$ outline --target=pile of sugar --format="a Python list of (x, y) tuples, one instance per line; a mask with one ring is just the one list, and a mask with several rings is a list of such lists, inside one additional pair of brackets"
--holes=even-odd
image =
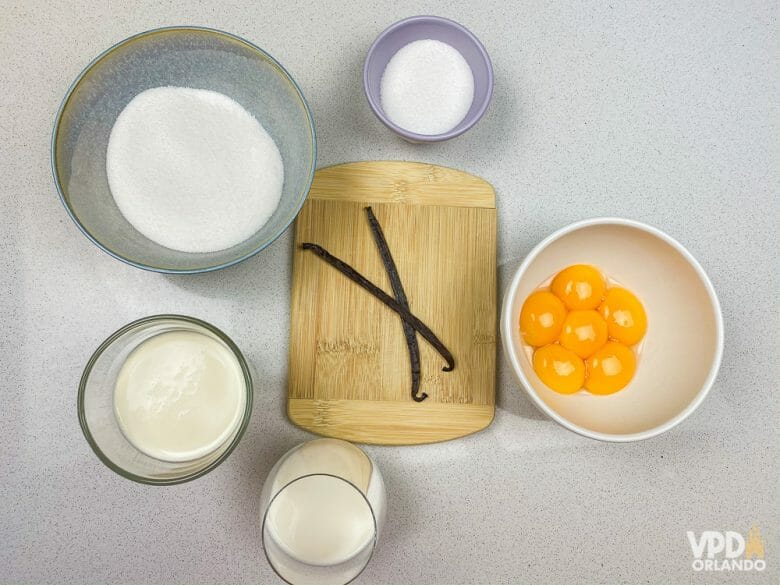
[(426, 39), (412, 42), (401, 48), (389, 61), (382, 76), (380, 89), (382, 108), (390, 121), (405, 129), (419, 134), (432, 135), (441, 134), (453, 129), (462, 121), (470, 109), (474, 95), (474, 81), (472, 72), (467, 62), (455, 48), (441, 41)]
[(266, 223), (278, 206), (281, 196), (284, 173), (282, 158), (275, 142), (253, 115), (228, 96), (208, 90), (166, 86), (149, 89), (137, 95), (119, 115), (111, 131), (107, 151), (106, 167), (110, 190), (121, 213), (140, 233), (158, 244), (176, 250), (195, 253), (213, 252), (231, 247), (247, 239)]

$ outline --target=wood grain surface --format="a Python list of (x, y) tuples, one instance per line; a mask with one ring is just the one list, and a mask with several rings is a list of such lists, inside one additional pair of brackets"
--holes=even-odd
[[(412, 444), (448, 440), (488, 427), (494, 415), (496, 340), (496, 215), (494, 190), (485, 180), (457, 170), (429, 164), (385, 161), (341, 164), (316, 172), (310, 195), (296, 221), (292, 295), (288, 415), (294, 423), (316, 433), (363, 443)], [(411, 380), (408, 353), (399, 316), (316, 255), (300, 248), (303, 242), (317, 243), (352, 266), (389, 294), (393, 294), (364, 210), (370, 204), (383, 229), (400, 274), (413, 313), (429, 326), (455, 355), (456, 369), (443, 373), (444, 361), (419, 334), (422, 377), (421, 391), (430, 395), (423, 403), (414, 402), (410, 396)]]

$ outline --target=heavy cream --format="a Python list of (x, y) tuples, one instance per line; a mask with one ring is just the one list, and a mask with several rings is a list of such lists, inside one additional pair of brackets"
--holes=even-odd
[(177, 462), (194, 460), (213, 452), (230, 439), (240, 424), (245, 409), (246, 399), (245, 381), (240, 363), (231, 350), (218, 340), (202, 333), (181, 330), (161, 333), (143, 342), (130, 353), (121, 368), (116, 381), (114, 397), (114, 410), (119, 425), (126, 438), (141, 452), (160, 460)]

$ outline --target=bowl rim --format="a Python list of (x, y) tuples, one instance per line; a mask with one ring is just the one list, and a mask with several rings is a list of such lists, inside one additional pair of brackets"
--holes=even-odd
[[(250, 422), (253, 406), (253, 383), (249, 367), (241, 351), (228, 335), (213, 325), (198, 318), (177, 314), (155, 314), (138, 319), (126, 324), (111, 334), (95, 349), (84, 368), (79, 383), (77, 398), (77, 410), (80, 427), (85, 438), (95, 454), (107, 467), (122, 477), (145, 485), (174, 485), (191, 481), (208, 473), (217, 467), (227, 459), (239, 444)], [(117, 464), (104, 453), (95, 440), (89, 428), (84, 409), (84, 398), (87, 382), (95, 363), (107, 348), (128, 331), (147, 324), (163, 320), (181, 321), (199, 326), (211, 332), (227, 345), (238, 361), (241, 368), (246, 386), (246, 399), (244, 412), (235, 435), (224, 452), (202, 469), (179, 477), (156, 479), (138, 475), (128, 471)]]
[[(392, 24), (381, 32), (371, 45), (366, 55), (363, 68), (363, 86), (365, 95), (371, 109), (380, 121), (387, 127), (402, 137), (413, 142), (432, 143), (445, 141), (463, 134), (481, 120), (488, 108), (492, 100), (494, 80), (494, 74), (491, 60), (489, 54), (483, 44), (469, 29), (457, 22), (443, 17), (431, 15), (419, 15), (402, 19)], [(447, 26), (458, 31), (471, 40), (478, 49), (483, 58), (486, 67), (487, 77), (487, 95), (470, 121), (460, 129), (460, 124), (448, 132), (432, 135), (420, 134), (405, 129), (390, 121), (384, 113), (381, 107), (372, 96), (369, 87), (369, 65), (377, 47), (381, 44), (388, 35), (398, 29), (416, 22), (433, 22)]]
[[(286, 69), (272, 55), (253, 43), (235, 34), (209, 27), (189, 25), (174, 25), (150, 29), (130, 36), (117, 42), (101, 52), (88, 63), (71, 83), (62, 100), (55, 116), (50, 147), (50, 161), (53, 178), (60, 199), (68, 214), (79, 229), (89, 240), (104, 252), (128, 265), (145, 270), (166, 274), (194, 274), (211, 272), (235, 265), (255, 255), (269, 246), (283, 234), (294, 221), (308, 197), (316, 169), (317, 153), (317, 143), (316, 130), (311, 109), (299, 85)], [(301, 101), (311, 130), (312, 160), (308, 180), (308, 185), (303, 196), (287, 222), (280, 227), (266, 242), (236, 259), (218, 264), (201, 268), (181, 269), (154, 266), (133, 260), (109, 248), (95, 238), (80, 221), (66, 200), (57, 168), (57, 150), (56, 145), (63, 114), (74, 92), (88, 72), (104, 58), (117, 49), (126, 44), (144, 37), (160, 33), (177, 31), (191, 31), (225, 36), (241, 43), (258, 52), (280, 71), (292, 85)]]
[[(652, 438), (677, 426), (697, 409), (709, 393), (716, 379), (721, 365), (724, 348), (724, 326), (720, 303), (711, 281), (698, 261), (680, 242), (659, 229), (639, 221), (616, 217), (598, 217), (577, 221), (555, 231), (535, 246), (524, 259), (506, 288), (502, 304), (500, 324), (502, 342), (505, 357), (525, 391), (539, 409), (565, 428), (589, 438), (610, 442), (629, 442)], [(511, 308), (520, 282), (529, 266), (548, 245), (566, 235), (580, 229), (598, 225), (616, 225), (634, 228), (654, 236), (670, 245), (683, 256), (699, 277), (705, 288), (715, 314), (716, 328), (716, 345), (714, 359), (704, 383), (691, 402), (680, 412), (665, 422), (650, 429), (635, 433), (615, 434), (594, 431), (573, 423), (548, 406), (537, 394), (520, 364), (520, 358), (513, 349), (511, 332), (514, 325)]]

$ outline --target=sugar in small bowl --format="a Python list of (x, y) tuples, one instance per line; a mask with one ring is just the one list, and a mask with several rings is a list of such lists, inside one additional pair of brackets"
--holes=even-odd
[(477, 123), (487, 109), (492, 95), (493, 75), (490, 59), (484, 47), (474, 35), (460, 24), (436, 16), (417, 16), (397, 22), (381, 33), (369, 50), (364, 67), (364, 87), (369, 104), (376, 115), (387, 127), (411, 142), (438, 142), (460, 135)]

